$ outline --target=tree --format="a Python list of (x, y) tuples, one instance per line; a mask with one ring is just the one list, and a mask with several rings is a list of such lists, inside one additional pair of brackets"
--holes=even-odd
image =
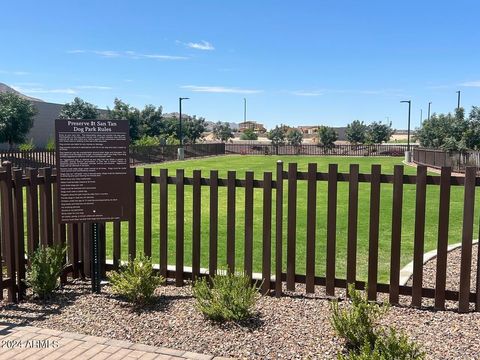
[(416, 130), (415, 138), (419, 140), (421, 146), (431, 148), (440, 148), (445, 147), (452, 150), (456, 147), (453, 143), (459, 143), (463, 138), (469, 148), (473, 148), (479, 144), (475, 145), (476, 124), (480, 122), (480, 121), (477, 117), (476, 107), (472, 109), (469, 120), (466, 120), (464, 114), (464, 110), (461, 108), (456, 110), (455, 115), (450, 113), (446, 114), (434, 114), (427, 120), (423, 121), (421, 128)]
[(136, 108), (132, 107), (128, 104), (124, 103), (121, 99), (115, 98), (114, 103), (114, 109), (108, 109), (108, 118), (115, 120), (125, 120), (129, 121), (129, 133), (131, 142), (133, 142), (141, 137), (140, 130), (141, 116), (141, 112)]
[(267, 137), (275, 147), (286, 144), (285, 143), (286, 133), (283, 125), (279, 125), (281, 126), (277, 126), (273, 129), (268, 132)]
[(13, 93), (0, 93), (0, 142), (8, 142), (10, 149), (16, 144), (24, 142), (28, 133), (33, 126), (34, 120), (33, 118), (37, 111), (31, 102)]
[(139, 128), (140, 136), (156, 137), (162, 135), (164, 128), (163, 117), (162, 110), (163, 112), (162, 106), (156, 107), (153, 105), (146, 105), (144, 109), (140, 112), (140, 123)]
[(240, 139), (243, 140), (256, 140), (258, 139), (258, 135), (255, 133), (253, 129), (248, 128), (240, 135)]
[(213, 127), (213, 133), (214, 137), (222, 142), (226, 142), (230, 139), (234, 137), (233, 131), (229, 124), (227, 123), (217, 122)]
[(182, 116), (183, 127), (182, 125), (183, 138), (183, 142), (187, 144), (194, 144), (197, 140), (201, 139), (206, 128), (205, 125), (205, 119), (202, 117), (196, 118), (195, 115), (191, 117), (189, 116), (184, 120)]
[(303, 134), (299, 129), (295, 128), (290, 128), (292, 129), (288, 130), (286, 137), (289, 145), (292, 145), (297, 147), (301, 145), (303, 140)]
[(94, 105), (85, 101), (78, 97), (74, 97), (76, 98), (70, 103), (65, 104), (62, 108), (59, 117), (61, 119), (97, 119), (100, 117), (100, 113), (97, 107)]
[(368, 126), (367, 137), (368, 142), (374, 144), (380, 144), (389, 140), (394, 132), (390, 124), (384, 124), (381, 122), (373, 122)]
[(347, 125), (347, 128), (345, 132), (347, 138), (350, 143), (355, 145), (357, 144), (361, 144), (365, 143), (368, 127), (369, 126), (365, 125), (363, 121), (355, 120), (352, 123)]
[(319, 126), (318, 131), (318, 135), (319, 145), (323, 146), (324, 148), (329, 149), (333, 148), (335, 146), (334, 142), (338, 139), (338, 135), (335, 130), (331, 127), (325, 126), (321, 125), (323, 126)]
[(469, 149), (480, 150), (480, 107), (473, 106), (471, 111), (469, 115), (469, 124), (468, 128), (464, 134), (463, 139), (465, 143), (465, 147)]

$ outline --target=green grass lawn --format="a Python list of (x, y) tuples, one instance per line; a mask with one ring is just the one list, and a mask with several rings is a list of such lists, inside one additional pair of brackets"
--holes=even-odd
[[(381, 164), (383, 174), (392, 174), (394, 165), (401, 164), (402, 158), (374, 157), (327, 157), (293, 156), (240, 156), (226, 156), (167, 163), (151, 166), (154, 175), (158, 175), (161, 168), (167, 168), (170, 176), (175, 176), (175, 169), (184, 169), (186, 177), (191, 177), (194, 169), (202, 170), (202, 177), (209, 177), (210, 170), (219, 170), (219, 178), (226, 178), (228, 170), (236, 170), (238, 179), (244, 179), (246, 171), (255, 171), (255, 179), (262, 179), (264, 171), (271, 171), (275, 179), (276, 162), (280, 159), (284, 161), (284, 170), (288, 169), (288, 163), (296, 162), (300, 171), (307, 171), (308, 163), (316, 162), (319, 171), (326, 172), (330, 163), (338, 163), (340, 172), (348, 172), (350, 163), (359, 164), (361, 173), (369, 173), (372, 164)], [(389, 276), (392, 202), (392, 184), (381, 184), (380, 238), (379, 259), (379, 281), (388, 282)], [(361, 183), (359, 190), (359, 210), (357, 271), (359, 279), (366, 280), (368, 252), (370, 188), (370, 183)], [(336, 276), (344, 278), (346, 271), (346, 256), (348, 201), (348, 182), (338, 182), (337, 231), (337, 263)], [(411, 261), (413, 257), (413, 242), (415, 211), (415, 185), (404, 185), (402, 233), (402, 251), (401, 260), (402, 266)], [(316, 275), (325, 275), (327, 196), (327, 183), (322, 181), (317, 184)], [(297, 273), (305, 273), (306, 243), (306, 208), (307, 190), (306, 181), (298, 181), (297, 227)], [(427, 205), (425, 235), (425, 251), (436, 248), (438, 220), (439, 186), (429, 185), (427, 189)], [(463, 206), (463, 187), (454, 186), (451, 193), (451, 209), (449, 243), (461, 242)], [(262, 189), (255, 189), (254, 194), (254, 271), (261, 272), (262, 222)], [(243, 268), (244, 229), (244, 190), (237, 187), (236, 210), (236, 265), (238, 269)], [(208, 267), (209, 239), (209, 187), (202, 187), (201, 267)], [(219, 190), (219, 266), (226, 267), (226, 188), (222, 186)], [(191, 265), (192, 203), (192, 195), (191, 186), (185, 186), (185, 265)], [(168, 236), (169, 264), (175, 264), (175, 185), (169, 185), (169, 205)], [(159, 193), (157, 184), (153, 184), (153, 223), (152, 256), (155, 263), (159, 261)], [(137, 184), (137, 251), (143, 251), (143, 184)], [(285, 180), (284, 189), (284, 269), (286, 269), (287, 185)], [(122, 227), (122, 258), (127, 258), (128, 224), (124, 223)], [(107, 228), (107, 253), (111, 258), (112, 250), (111, 239), (112, 229), (110, 224)], [(274, 244), (275, 234), (272, 230), (272, 269), (274, 266)], [(416, 174), (416, 169), (405, 166), (405, 174)], [(137, 175), (143, 174), (143, 168), (137, 168)], [(275, 205), (273, 205), (273, 227), (275, 216)], [(478, 229), (478, 213), (474, 229)]]

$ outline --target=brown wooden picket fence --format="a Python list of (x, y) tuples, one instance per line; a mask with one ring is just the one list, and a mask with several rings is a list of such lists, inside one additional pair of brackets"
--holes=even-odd
[[(437, 309), (444, 309), (446, 300), (458, 301), (459, 312), (467, 312), (471, 302), (480, 311), (480, 298), (478, 268), (476, 289), (470, 289), (474, 217), (475, 189), (480, 183), (474, 168), (467, 168), (465, 177), (451, 177), (451, 168), (443, 167), (440, 176), (427, 175), (426, 167), (418, 166), (416, 175), (404, 175), (402, 164), (395, 166), (393, 175), (382, 174), (380, 165), (372, 165), (370, 173), (359, 173), (359, 165), (351, 164), (348, 174), (339, 172), (336, 164), (329, 165), (328, 172), (318, 172), (316, 163), (309, 164), (307, 173), (298, 171), (297, 164), (291, 162), (286, 170), (279, 161), (274, 181), (272, 172), (265, 172), (261, 180), (255, 179), (253, 172), (246, 172), (244, 179), (237, 179), (235, 170), (228, 172), (227, 178), (219, 178), (218, 171), (213, 170), (204, 178), (199, 170), (194, 171), (192, 177), (185, 177), (183, 169), (176, 170), (175, 176), (170, 176), (167, 169), (161, 169), (159, 176), (152, 176), (151, 169), (146, 168), (142, 176), (131, 173), (131, 198), (135, 204), (137, 183), (143, 186), (143, 249), (137, 249), (137, 214), (134, 206), (131, 211), (128, 229), (128, 255), (135, 257), (139, 251), (152, 256), (152, 190), (154, 186), (159, 188), (159, 259), (159, 273), (165, 277), (175, 279), (176, 286), (182, 286), (185, 280), (207, 275), (200, 268), (201, 240), (201, 208), (209, 207), (209, 237), (208, 274), (215, 274), (218, 267), (218, 241), (226, 241), (226, 259), (228, 271), (245, 271), (248, 276), (253, 276), (254, 189), (261, 189), (262, 219), (261, 271), (263, 294), (272, 291), (279, 297), (282, 293), (282, 284), (292, 291), (297, 283), (304, 283), (307, 293), (313, 292), (316, 286), (324, 286), (327, 295), (334, 296), (337, 288), (345, 288), (352, 282), (360, 289), (366, 288), (369, 300), (377, 300), (377, 293), (389, 293), (389, 303), (398, 304), (400, 295), (410, 296), (413, 306), (420, 306), (423, 298), (433, 298)], [(39, 174), (31, 169), (24, 173), (14, 169), (7, 163), (0, 169), (2, 258), (6, 266), (6, 274), (2, 274), (0, 297), (7, 290), (9, 302), (24, 298), (25, 286), (22, 281), (25, 276), (28, 255), (39, 245), (67, 243), (66, 268), (61, 281), (68, 277), (90, 276), (90, 226), (86, 224), (59, 225), (56, 221), (56, 177), (50, 168), (41, 169)], [(464, 186), (461, 270), (459, 291), (446, 289), (448, 232), (450, 215), (450, 191), (452, 186)], [(408, 184), (416, 187), (413, 282), (412, 286), (399, 285), (401, 245), (401, 228), (403, 189)], [(427, 288), (422, 285), (427, 185), (439, 187), (438, 237), (435, 288)], [(382, 184), (393, 184), (391, 226), (390, 280), (388, 284), (378, 283), (380, 194)], [(362, 182), (370, 184), (368, 262), (368, 282), (359, 281), (357, 273), (357, 232), (359, 216), (359, 186)], [(348, 218), (346, 279), (336, 277), (337, 211), (337, 185), (342, 182), (348, 183)], [(315, 274), (316, 254), (317, 185), (320, 181), (328, 183), (327, 209), (326, 273), (324, 277)], [(114, 222), (111, 242), (113, 249), (113, 264), (106, 263), (105, 223), (101, 227), (101, 258), (104, 265), (102, 271), (118, 267), (121, 257), (121, 222)], [(237, 257), (235, 252), (236, 203), (238, 188), (244, 188), (244, 260)], [(167, 266), (169, 202), (169, 188), (175, 188), (175, 270)], [(298, 197), (297, 186), (301, 182), (307, 183), (307, 222), (306, 229), (297, 229), (297, 204), (305, 200)], [(296, 265), (297, 231), (306, 231), (306, 274), (299, 274)], [(219, 191), (221, 187), (226, 188), (227, 211), (226, 216), (226, 239), (219, 239)], [(185, 217), (192, 217), (192, 245), (191, 272), (185, 269)], [(185, 187), (192, 187), (192, 213), (185, 213)], [(209, 204), (202, 204), (202, 188), (209, 190)], [(284, 204), (286, 208), (286, 232), (284, 233)], [(286, 239), (286, 255), (281, 246)], [(26, 215), (26, 234), (24, 230), (24, 215)], [(282, 265), (286, 257), (286, 268)], [(244, 266), (237, 266), (241, 260)]]

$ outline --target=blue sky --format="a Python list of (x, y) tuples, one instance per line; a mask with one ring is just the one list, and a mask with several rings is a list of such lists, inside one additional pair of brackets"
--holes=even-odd
[(178, 96), (190, 97), (183, 111), (213, 120), (240, 122), (243, 118), (243, 97), (247, 98), (249, 119), (265, 123), (269, 127), (278, 124), (343, 126), (356, 118), (366, 122), (391, 120), (395, 128), (406, 128), (407, 106), (399, 100), (412, 99), (412, 127), (419, 124), (421, 107), (425, 116), (428, 102), (432, 101), (432, 112), (448, 112), (456, 107), (456, 90), (462, 90), (462, 106), (480, 105), (480, 27), (478, 23), (479, 1), (333, 1), (199, 1), (86, 0), (54, 1), (2, 1), (0, 12), (0, 80), (29, 95), (53, 102), (67, 102), (78, 96), (101, 107), (112, 106), (115, 96), (139, 108), (149, 104), (162, 105), (165, 112), (178, 111)]

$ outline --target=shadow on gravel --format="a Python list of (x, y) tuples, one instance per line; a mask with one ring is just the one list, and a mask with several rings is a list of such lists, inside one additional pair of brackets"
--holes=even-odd
[(172, 304), (177, 301), (182, 301), (187, 300), (193, 297), (190, 295), (157, 295), (153, 298), (151, 302), (145, 304), (137, 305), (133, 304), (120, 295), (108, 294), (113, 299), (115, 299), (122, 308), (127, 309), (137, 314), (157, 312), (163, 312), (167, 311)]
[(26, 299), (18, 303), (7, 303), (4, 301), (1, 305), (0, 322), (13, 323), (20, 325), (29, 325), (34, 321), (42, 321), (53, 315), (58, 315), (66, 308), (74, 304), (78, 298), (88, 293), (88, 288), (74, 282), (70, 282), (55, 292), (48, 299), (41, 299), (34, 297), (32, 293), (27, 293)]

